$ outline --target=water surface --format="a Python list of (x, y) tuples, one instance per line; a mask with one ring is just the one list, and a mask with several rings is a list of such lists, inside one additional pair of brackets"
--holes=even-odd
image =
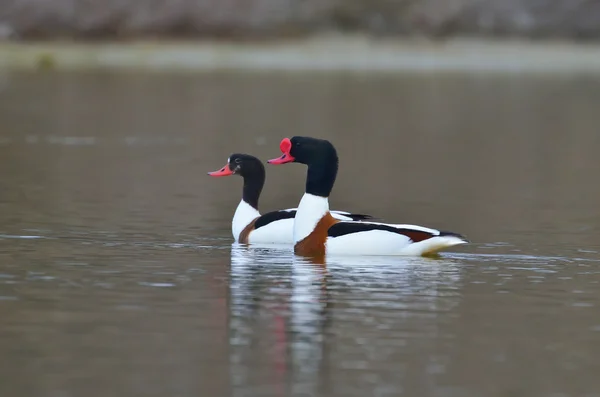
[[(0, 316), (0, 396), (71, 397), (84, 396), (423, 396), (458, 397), (501, 396), (600, 397), (600, 233), (599, 136), (597, 128), (600, 88), (598, 78), (553, 76), (302, 74), (160, 74), (92, 73), (0, 74)], [(308, 134), (333, 140), (340, 155), (340, 173), (330, 201), (334, 208), (369, 213), (393, 222), (418, 224), (465, 233), (474, 243), (448, 251), (440, 259), (404, 258), (342, 258), (329, 260), (326, 266), (313, 264), (282, 249), (251, 249), (231, 244), (230, 221), (242, 191), (239, 178), (210, 179), (205, 172), (222, 167), (231, 152), (247, 152), (264, 159), (277, 156), (280, 138)], [(305, 169), (299, 165), (270, 167), (260, 206), (264, 210), (296, 206), (303, 190)]]

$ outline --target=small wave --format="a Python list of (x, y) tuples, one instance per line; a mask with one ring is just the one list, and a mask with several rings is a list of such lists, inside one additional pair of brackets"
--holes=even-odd
[(14, 235), (4, 234), (0, 234), (0, 239), (43, 239), (46, 237), (34, 235)]

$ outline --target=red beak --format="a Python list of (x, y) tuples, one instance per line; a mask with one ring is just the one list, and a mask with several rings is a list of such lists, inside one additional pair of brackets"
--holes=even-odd
[(295, 158), (288, 153), (284, 153), (282, 156), (274, 159), (268, 160), (267, 162), (271, 164), (277, 165), (284, 164), (286, 163), (295, 161)]
[(228, 164), (221, 169), (217, 171), (209, 172), (208, 171), (208, 175), (216, 177), (227, 176), (233, 175), (233, 173), (230, 168)]
[(273, 159), (266, 161), (271, 164), (278, 165), (287, 163), (295, 161), (295, 159), (290, 153), (291, 148), (292, 146), (291, 142), (289, 138), (284, 138), (280, 144), (280, 149), (283, 154), (283, 156)]

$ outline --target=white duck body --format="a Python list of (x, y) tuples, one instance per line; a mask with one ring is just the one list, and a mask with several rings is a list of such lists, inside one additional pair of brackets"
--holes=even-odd
[[(343, 220), (330, 228), (325, 243), (325, 254), (330, 255), (376, 255), (419, 256), (431, 254), (448, 247), (468, 243), (462, 236), (416, 225), (404, 224), (389, 224), (377, 222), (356, 222)], [(305, 193), (299, 205), (294, 224), (294, 244), (299, 243), (313, 233), (316, 226), (329, 210), (328, 198)], [(421, 241), (413, 241), (410, 236), (411, 232), (426, 233), (432, 236)], [(344, 227), (348, 233), (338, 235)], [(360, 230), (370, 228), (366, 225), (372, 225), (372, 230)]]
[[(272, 244), (293, 245), (294, 216), (297, 212), (297, 208), (290, 208), (278, 211), (275, 211), (265, 214), (265, 218), (270, 217), (264, 220), (267, 224), (250, 230), (246, 237), (247, 241), (241, 241), (250, 244)], [(236, 209), (232, 222), (232, 233), (236, 242), (240, 242), (240, 237), (243, 237), (242, 232), (253, 222), (257, 220), (256, 224), (261, 225), (259, 220), (261, 216), (260, 212), (242, 199)], [(347, 221), (359, 221), (362, 219), (372, 219), (369, 215), (355, 214), (344, 211), (331, 211), (331, 215), (338, 220)]]
[(385, 230), (373, 230), (356, 232), (336, 237), (328, 237), (326, 243), (326, 253), (329, 255), (376, 255), (399, 256), (419, 256), (430, 255), (449, 247), (468, 243), (463, 238), (450, 234), (445, 235), (439, 230), (426, 228), (414, 225), (402, 224), (393, 225), (390, 224), (386, 225), (403, 230), (426, 231), (433, 236), (421, 241), (416, 242), (406, 235)]

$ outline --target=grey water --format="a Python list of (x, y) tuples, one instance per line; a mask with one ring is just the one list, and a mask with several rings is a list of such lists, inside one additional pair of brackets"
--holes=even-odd
[[(472, 396), (585, 397), (600, 396), (600, 212), (598, 107), (600, 100), (600, 81), (592, 76), (449, 74), (206, 73), (186, 74), (115, 72), (28, 73), (4, 72), (0, 78), (0, 393), (1, 397), (154, 396), (413, 396), (468, 397)], [(233, 244), (230, 230), (232, 214), (241, 196), (240, 178), (209, 178), (205, 173), (222, 167), (232, 152), (246, 152), (265, 160), (277, 156), (281, 138), (303, 134), (330, 139), (338, 149), (341, 169), (330, 201), (333, 208), (371, 214), (395, 223), (411, 223), (465, 233), (473, 243), (443, 252), (440, 258), (332, 258), (324, 265), (313, 264), (285, 249), (252, 248)], [(267, 182), (259, 205), (263, 211), (296, 206), (303, 192), (305, 169), (299, 165), (267, 168)]]

